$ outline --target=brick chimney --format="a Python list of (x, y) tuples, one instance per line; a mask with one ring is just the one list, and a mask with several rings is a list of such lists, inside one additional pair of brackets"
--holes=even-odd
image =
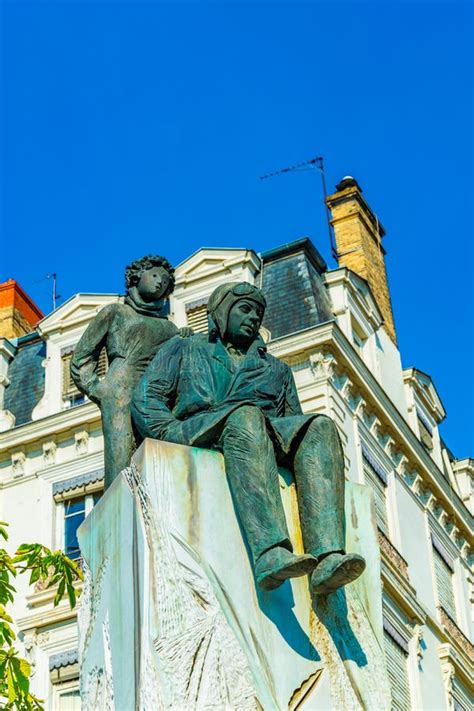
[(0, 338), (15, 338), (26, 334), (32, 331), (38, 322), (44, 315), (34, 302), (29, 297), (15, 280), (10, 279), (0, 284)]
[(385, 251), (382, 245), (382, 239), (385, 234), (384, 229), (362, 195), (362, 190), (355, 179), (348, 175), (337, 185), (335, 193), (327, 197), (327, 204), (331, 211), (339, 266), (346, 267), (366, 280), (379, 307), (383, 317), (386, 331), (396, 346), (396, 335), (385, 263)]

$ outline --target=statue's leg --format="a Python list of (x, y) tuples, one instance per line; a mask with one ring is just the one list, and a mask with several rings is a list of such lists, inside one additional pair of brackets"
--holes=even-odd
[(134, 437), (132, 427), (129, 404), (124, 407), (119, 403), (115, 401), (106, 403), (102, 403), (102, 419), (104, 442), (104, 488), (107, 489), (119, 473), (125, 468), (129, 466), (134, 447)]
[(332, 552), (343, 551), (345, 544), (344, 515), (344, 464), (342, 447), (335, 423), (328, 416), (320, 415), (310, 423), (295, 453), (293, 465), (296, 482), (299, 508), (305, 550), (317, 557)]
[(316, 562), (312, 556), (299, 556), (293, 555), (280, 493), (278, 471), (273, 444), (267, 431), (265, 419), (261, 411), (255, 406), (242, 406), (229, 415), (224, 426), (219, 443), (223, 451), (227, 476), (235, 505), (241, 523), (253, 558), (258, 583), (265, 589), (273, 589), (282, 583), (285, 578), (306, 574), (314, 569)]
[(365, 560), (358, 554), (344, 552), (345, 540), (344, 491), (345, 485), (343, 451), (335, 423), (328, 417), (321, 415), (310, 423), (297, 449), (293, 463), (296, 481), (299, 509), (305, 550), (318, 559), (318, 564), (311, 577), (311, 589), (314, 593), (327, 594), (356, 579), (365, 569)]

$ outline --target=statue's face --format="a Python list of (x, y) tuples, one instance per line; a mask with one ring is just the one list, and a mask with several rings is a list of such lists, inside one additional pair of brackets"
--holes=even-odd
[(259, 330), (263, 318), (264, 312), (264, 307), (251, 299), (243, 298), (236, 302), (231, 308), (229, 312), (226, 334), (226, 340), (237, 346), (244, 346), (248, 345), (253, 341)]
[(142, 272), (137, 287), (138, 292), (143, 301), (154, 301), (160, 299), (166, 292), (169, 286), (170, 276), (167, 270), (161, 266), (157, 266), (148, 269)]

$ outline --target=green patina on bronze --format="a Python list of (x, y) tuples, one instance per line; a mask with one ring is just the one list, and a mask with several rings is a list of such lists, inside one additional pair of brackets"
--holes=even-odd
[[(117, 474), (130, 464), (130, 460), (137, 443), (130, 416), (130, 405), (133, 391), (142, 373), (164, 342), (180, 333), (177, 327), (167, 319), (167, 300), (174, 287), (174, 269), (164, 257), (148, 256), (134, 262), (127, 267), (125, 275), (127, 291), (124, 303), (114, 303), (102, 309), (89, 325), (76, 347), (71, 365), (71, 373), (77, 388), (101, 408), (104, 444), (105, 488), (109, 486)], [(104, 379), (100, 380), (97, 374), (99, 358), (102, 348), (106, 349), (109, 367)]]
[[(302, 413), (292, 373), (288, 365), (269, 354), (259, 334), (265, 307), (265, 297), (259, 289), (245, 282), (221, 285), (211, 295), (208, 306), (209, 335), (197, 334), (187, 339), (173, 338), (159, 350), (139, 382), (132, 403), (133, 420), (141, 435), (180, 444), (220, 449), (224, 456), (226, 472), (237, 512), (253, 559), (257, 581), (265, 590), (275, 589), (287, 578), (312, 573), (311, 584), (314, 592), (326, 594), (355, 579), (364, 570), (364, 560), (358, 555), (344, 553), (344, 468), (342, 448), (335, 424), (327, 416)], [(305, 552), (304, 556), (293, 554), (279, 489), (278, 464), (294, 471)]]

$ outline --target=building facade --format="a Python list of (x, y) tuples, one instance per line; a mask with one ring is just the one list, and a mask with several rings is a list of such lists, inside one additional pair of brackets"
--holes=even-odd
[[(329, 198), (340, 267), (329, 271), (310, 239), (302, 239), (259, 255), (249, 249), (200, 249), (178, 266), (170, 316), (178, 326), (190, 325), (196, 331), (207, 331), (206, 302), (214, 287), (226, 281), (245, 280), (263, 287), (269, 301), (262, 332), (271, 352), (291, 365), (304, 411), (328, 414), (337, 423), (344, 447), (347, 478), (372, 487), (382, 564), (385, 649), (394, 709), (471, 709), (473, 647), (471, 609), (472, 573), (469, 544), (472, 539), (472, 498), (473, 459), (457, 460), (440, 437), (439, 426), (446, 414), (431, 377), (417, 368), (402, 368), (384, 261), (383, 230), (354, 179), (344, 179)], [(23, 542), (39, 542), (79, 558), (76, 530), (103, 490), (103, 446), (99, 409), (76, 390), (68, 372), (73, 349), (90, 320), (102, 307), (121, 298), (118, 294), (77, 294), (30, 329), (41, 314), (23, 310), (13, 298), (3, 307), (4, 325), (0, 342), (0, 519), (9, 521), (11, 550)], [(53, 608), (54, 592), (39, 585), (31, 589), (21, 577), (12, 613), (18, 625), (23, 652), (33, 665), (32, 689), (52, 711), (79, 710), (76, 612), (71, 611), (66, 600)], [(15, 301), (16, 321), (7, 313)]]

